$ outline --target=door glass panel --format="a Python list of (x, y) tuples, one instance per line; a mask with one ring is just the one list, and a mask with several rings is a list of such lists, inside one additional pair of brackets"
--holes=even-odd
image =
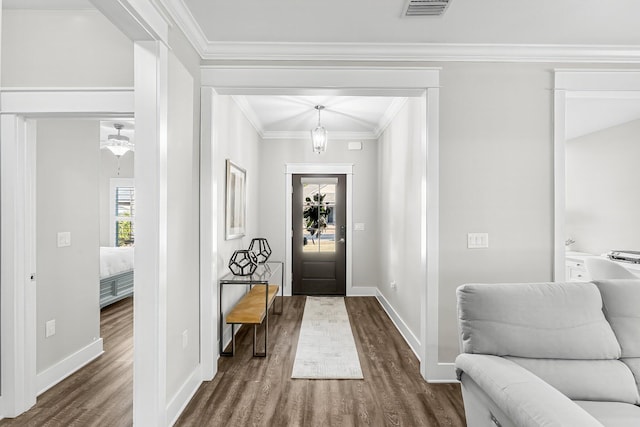
[(302, 178), (303, 192), (303, 218), (301, 219), (303, 234), (303, 252), (307, 253), (318, 252), (335, 252), (336, 248), (336, 238), (335, 209), (337, 178)]

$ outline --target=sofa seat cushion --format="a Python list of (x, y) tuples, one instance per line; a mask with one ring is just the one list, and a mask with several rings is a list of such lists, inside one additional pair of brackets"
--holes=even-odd
[(616, 402), (574, 401), (576, 403), (595, 418), (606, 427), (636, 427), (640, 426), (640, 407), (634, 405)]
[(634, 376), (628, 366), (620, 360), (573, 360), (537, 359), (505, 357), (536, 375), (568, 397), (573, 400), (611, 401), (633, 404), (640, 404), (640, 398)]
[[(490, 406), (500, 408), (500, 414), (494, 413), (495, 416), (505, 416), (510, 422), (505, 424), (520, 427), (560, 426), (583, 427), (603, 427), (597, 420), (556, 389), (529, 371), (505, 358), (490, 355), (472, 354), (461, 354), (456, 359), (455, 364), (458, 377), (462, 384), (463, 395), (480, 389), (490, 402)], [(469, 427), (495, 425), (486, 417), (480, 420), (467, 419)], [(469, 386), (469, 379), (475, 384), (474, 388)], [(473, 412), (478, 412), (476, 407)]]
[(613, 330), (620, 344), (622, 352), (622, 357), (640, 357), (640, 280), (632, 279), (617, 279), (615, 280), (605, 280), (593, 281), (601, 291), (603, 302), (603, 311)]
[(457, 288), (458, 312), (463, 352), (532, 358), (569, 359), (616, 359), (620, 357), (621, 350), (614, 334), (602, 311), (602, 301), (600, 292), (594, 283), (567, 283), (497, 284), (468, 284)]

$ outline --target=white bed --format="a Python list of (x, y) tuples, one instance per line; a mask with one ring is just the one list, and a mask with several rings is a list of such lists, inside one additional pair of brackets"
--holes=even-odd
[(100, 247), (100, 308), (104, 307), (121, 299), (131, 296), (133, 292), (134, 247)]

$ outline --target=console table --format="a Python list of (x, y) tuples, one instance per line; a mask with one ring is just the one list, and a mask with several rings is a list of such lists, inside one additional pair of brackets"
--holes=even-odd
[[(253, 357), (267, 357), (269, 309), (274, 302), (280, 289), (280, 311), (273, 310), (273, 314), (282, 314), (283, 310), (284, 282), (284, 263), (280, 261), (270, 261), (263, 264), (259, 264), (255, 272), (249, 276), (238, 276), (228, 273), (219, 280), (219, 299), (220, 305), (219, 316), (220, 356), (233, 356), (235, 352), (235, 324), (242, 324), (253, 325)], [(225, 321), (222, 304), (223, 289), (225, 285), (241, 285), (250, 287), (248, 291), (228, 313)], [(265, 326), (264, 352), (257, 353), (256, 346), (257, 327), (264, 322)], [(225, 324), (231, 324), (232, 342), (232, 348), (230, 352), (224, 352), (223, 326)], [(280, 273), (280, 285), (270, 284), (272, 279)]]

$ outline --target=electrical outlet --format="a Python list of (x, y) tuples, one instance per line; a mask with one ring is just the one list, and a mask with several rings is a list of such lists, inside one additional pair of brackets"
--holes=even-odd
[(182, 334), (182, 346), (184, 350), (187, 347), (188, 343), (188, 330), (184, 330)]
[(391, 289), (397, 289), (397, 282), (395, 281), (391, 281), (390, 284)]
[(51, 337), (51, 336), (55, 335), (56, 331), (56, 326), (55, 319), (51, 319), (45, 323), (45, 338)]

